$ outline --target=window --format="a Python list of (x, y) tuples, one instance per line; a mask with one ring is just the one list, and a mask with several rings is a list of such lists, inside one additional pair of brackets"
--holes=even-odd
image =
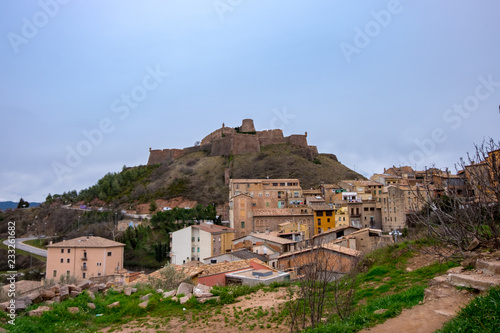
[(195, 252), (195, 247), (192, 247), (192, 252)]
[(244, 229), (245, 227), (245, 223), (243, 220), (241, 223), (241, 228)]
[(270, 205), (270, 203), (268, 202), (266, 202), (266, 207), (269, 207)]
[(53, 270), (53, 277), (57, 277), (57, 270)]
[(197, 250), (198, 254), (200, 252), (200, 248), (198, 246)]
[(197, 237), (197, 241), (200, 242), (200, 237)]
[(192, 240), (193, 243), (195, 241), (195, 237), (193, 235)]
[(98, 273), (98, 276), (101, 276), (101, 273)]
[(112, 256), (112, 252), (107, 252), (107, 256)]
[(216, 239), (216, 238), (214, 236), (213, 241), (214, 243)]
[(259, 197), (262, 197), (262, 193), (259, 193)]
[(70, 253), (71, 251), (71, 249), (67, 249), (67, 253)]
[(330, 218), (327, 218), (327, 222), (330, 222)]
[(69, 278), (70, 274), (70, 272), (71, 271), (67, 270), (66, 274)]
[(61, 249), (61, 253), (64, 253), (64, 249)]
[(323, 216), (323, 211), (317, 211), (316, 214), (318, 216)]
[(339, 217), (339, 223), (341, 221), (341, 217)]
[(85, 279), (86, 277), (86, 273), (84, 272), (82, 277)]
[(326, 211), (325, 214), (325, 216), (332, 216), (332, 211)]
[(272, 186), (278, 186), (278, 183), (272, 183)]
[(68, 263), (70, 263), (70, 259), (68, 257), (67, 262)]
[(321, 219), (318, 218), (317, 221), (317, 225), (320, 226), (321, 224)]
[(101, 263), (97, 263), (97, 266), (102, 266), (102, 264)]
[(60, 260), (60, 263), (63, 263), (64, 261), (64, 259), (62, 257)]

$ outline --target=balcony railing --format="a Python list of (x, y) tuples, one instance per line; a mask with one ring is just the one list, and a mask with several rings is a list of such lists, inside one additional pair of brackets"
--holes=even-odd
[(82, 271), (87, 271), (87, 266), (82, 266), (81, 270), (82, 268)]
[(83, 261), (87, 261), (88, 258), (86, 257), (82, 257), (81, 260)]

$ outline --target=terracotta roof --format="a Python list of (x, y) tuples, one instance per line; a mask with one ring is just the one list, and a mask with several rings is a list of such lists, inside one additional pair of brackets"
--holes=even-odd
[(243, 236), (233, 240), (235, 240), (240, 239), (246, 237), (252, 237), (260, 239), (279, 244), (284, 245), (297, 243), (293, 241), (279, 237), (263, 233), (258, 233), (256, 234), (252, 234)]
[(116, 247), (125, 246), (125, 244), (106, 239), (101, 237), (95, 236), (84, 236), (73, 239), (69, 240), (65, 240), (61, 242), (55, 243), (47, 246), (47, 248), (64, 248), (68, 247), (85, 248), (101, 248)]
[[(273, 208), (271, 209), (254, 209), (253, 212), (254, 217), (257, 216), (295, 216), (312, 215), (312, 211), (309, 212), (311, 213), (297, 213), (299, 212), (294, 213), (292, 209), (288, 208)], [(310, 207), (304, 207), (306, 209)]]
[(360, 228), (352, 226), (340, 226), (342, 227), (337, 227), (327, 231), (321, 233), (313, 236), (312, 238), (314, 239), (315, 238), (327, 235), (331, 233), (336, 233), (336, 232), (350, 228), (357, 229), (358, 232), (360, 229)]
[(218, 274), (240, 270), (250, 268), (252, 267), (250, 263), (252, 261), (267, 267), (271, 270), (274, 270), (263, 262), (257, 259), (246, 259), (248, 260), (243, 260), (231, 262), (224, 262), (213, 264), (203, 266), (204, 270), (200, 277)]
[(213, 224), (201, 223), (203, 224), (198, 225), (194, 225), (191, 227), (196, 228), (205, 231), (212, 234), (217, 233), (234, 232), (234, 229), (233, 229), (226, 227)]
[(355, 257), (358, 256), (362, 255), (362, 252), (345, 247), (337, 245), (332, 242), (321, 245), (322, 246), (312, 248), (312, 247), (307, 248), (289, 252), (283, 254), (277, 258), (278, 260), (284, 258), (295, 255), (309, 252), (313, 250), (319, 249), (323, 249)]

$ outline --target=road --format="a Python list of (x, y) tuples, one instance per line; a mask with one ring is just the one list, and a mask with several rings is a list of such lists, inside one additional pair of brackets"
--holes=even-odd
[[(22, 242), (29, 240), (38, 239), (37, 237), (30, 237), (26, 238), (17, 238), (16, 241), (16, 249), (19, 249), (27, 252), (31, 252), (33, 254), (45, 257), (47, 257), (47, 250), (44, 250), (39, 248), (24, 244)], [(5, 245), (9, 245), (8, 239), (3, 242)]]

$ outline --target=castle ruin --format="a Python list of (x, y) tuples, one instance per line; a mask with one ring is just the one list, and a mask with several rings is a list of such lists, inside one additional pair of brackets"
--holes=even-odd
[(285, 137), (281, 129), (276, 129), (261, 131), (256, 131), (252, 119), (244, 119), (240, 127), (232, 128), (224, 125), (206, 136), (199, 145), (180, 149), (149, 149), (150, 153), (148, 165), (163, 163), (167, 163), (192, 152), (203, 151), (207, 152), (212, 156), (226, 156), (253, 153), (257, 153), (261, 151), (261, 147), (276, 144), (289, 144), (297, 148), (304, 150), (304, 156), (310, 159), (314, 159), (318, 154), (317, 146), (309, 146), (307, 142), (307, 132), (303, 135), (292, 135)]

